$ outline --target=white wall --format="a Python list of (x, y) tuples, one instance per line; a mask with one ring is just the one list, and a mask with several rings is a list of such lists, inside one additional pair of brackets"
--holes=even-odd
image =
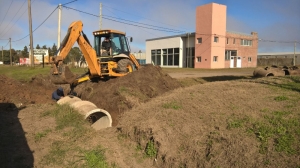
[[(146, 41), (146, 62), (147, 64), (151, 64), (151, 50), (156, 49), (173, 48), (178, 48), (180, 49), (179, 62), (179, 67), (182, 67), (182, 60), (183, 50), (182, 45), (183, 47), (183, 42), (181, 37), (170, 37), (172, 38), (160, 39), (156, 40)], [(163, 62), (163, 60), (160, 61)]]

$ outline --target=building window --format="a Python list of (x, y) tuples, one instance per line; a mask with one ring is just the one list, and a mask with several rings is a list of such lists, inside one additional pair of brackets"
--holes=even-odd
[(218, 62), (218, 56), (214, 56), (213, 58), (213, 62)]
[(250, 57), (248, 57), (248, 62), (251, 62), (252, 60), (252, 58)]
[(201, 62), (201, 56), (199, 57), (197, 57), (197, 62)]
[(166, 66), (179, 66), (179, 48), (169, 48), (167, 49), (162, 49), (163, 53), (163, 65)]
[(233, 40), (233, 44), (235, 44), (235, 37)]
[(219, 37), (215, 36), (214, 38), (214, 42), (218, 43), (219, 39)]
[(202, 43), (202, 38), (197, 38), (197, 40), (198, 44)]
[(154, 65), (161, 65), (161, 49), (157, 49), (155, 50), (151, 50), (151, 60)]
[(244, 46), (252, 46), (252, 40), (249, 40), (241, 39), (241, 45)]
[(225, 53), (225, 60), (230, 60), (230, 57), (231, 51), (226, 50)]
[(226, 38), (226, 44), (229, 44), (229, 38)]

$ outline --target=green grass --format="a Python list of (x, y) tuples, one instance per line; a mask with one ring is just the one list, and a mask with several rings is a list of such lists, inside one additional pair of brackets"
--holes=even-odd
[[(67, 105), (57, 105), (54, 110), (44, 112), (40, 117), (45, 117), (50, 116), (55, 118), (56, 122), (56, 128), (52, 131), (59, 135), (60, 139), (53, 142), (48, 153), (42, 158), (42, 163), (48, 165), (55, 167), (74, 167), (101, 168), (105, 168), (116, 167), (115, 164), (110, 165), (106, 162), (106, 158), (104, 157), (105, 151), (99, 146), (89, 150), (84, 149), (83, 147), (79, 147), (78, 144), (84, 143), (86, 138), (93, 135), (93, 129), (90, 127), (88, 122), (84, 120), (84, 117), (75, 110)], [(45, 130), (43, 132), (36, 134), (36, 138), (40, 140), (41, 138), (46, 136), (49, 131)]]
[(46, 137), (49, 132), (51, 132), (51, 129), (47, 129), (41, 132), (36, 133), (34, 137), (34, 138), (36, 142), (39, 141), (44, 137)]
[[(50, 65), (45, 65), (44, 68), (40, 65), (34, 66), (36, 67), (18, 66), (11, 66), (4, 65), (0, 66), (0, 75), (2, 74), (14, 79), (24, 81), (30, 81), (32, 78), (33, 77), (37, 75), (46, 75), (50, 74)], [(77, 74), (81, 74), (85, 73), (85, 69), (81, 68), (70, 68), (73, 73)]]

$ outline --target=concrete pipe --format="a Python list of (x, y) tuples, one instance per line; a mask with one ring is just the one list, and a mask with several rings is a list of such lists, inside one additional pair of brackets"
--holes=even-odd
[(254, 70), (253, 75), (255, 77), (263, 77), (270, 76), (274, 76), (274, 74), (273, 73), (269, 71), (264, 69), (265, 68), (258, 68)]
[(57, 103), (61, 105), (63, 104), (67, 104), (71, 107), (78, 111), (80, 114), (84, 115), (84, 118), (89, 121), (92, 125), (91, 125), (94, 129), (98, 130), (112, 126), (112, 120), (111, 116), (106, 110), (98, 108), (96, 105), (91, 102), (87, 101), (84, 101), (79, 98), (74, 96), (70, 97), (71, 96), (65, 96), (65, 97), (57, 101)]

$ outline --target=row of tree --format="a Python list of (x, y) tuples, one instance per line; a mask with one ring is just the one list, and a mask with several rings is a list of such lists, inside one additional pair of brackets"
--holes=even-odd
[[(20, 62), (19, 61), (19, 58), (29, 58), (29, 50), (27, 46), (26, 47), (25, 45), (23, 50), (19, 50), (11, 49), (12, 57), (12, 61), (16, 63)], [(73, 47), (68, 54), (64, 61), (67, 62), (78, 62), (82, 54), (81, 53), (80, 49), (77, 47)], [(57, 47), (54, 42), (52, 48), (48, 47), (45, 45), (44, 44), (41, 48), (39, 44), (37, 44), (35, 49), (48, 49), (49, 56), (53, 56), (58, 53), (56, 52), (58, 51)], [(3, 56), (1, 51), (0, 53), (0, 60), (8, 64), (10, 63), (10, 50), (3, 50)]]

